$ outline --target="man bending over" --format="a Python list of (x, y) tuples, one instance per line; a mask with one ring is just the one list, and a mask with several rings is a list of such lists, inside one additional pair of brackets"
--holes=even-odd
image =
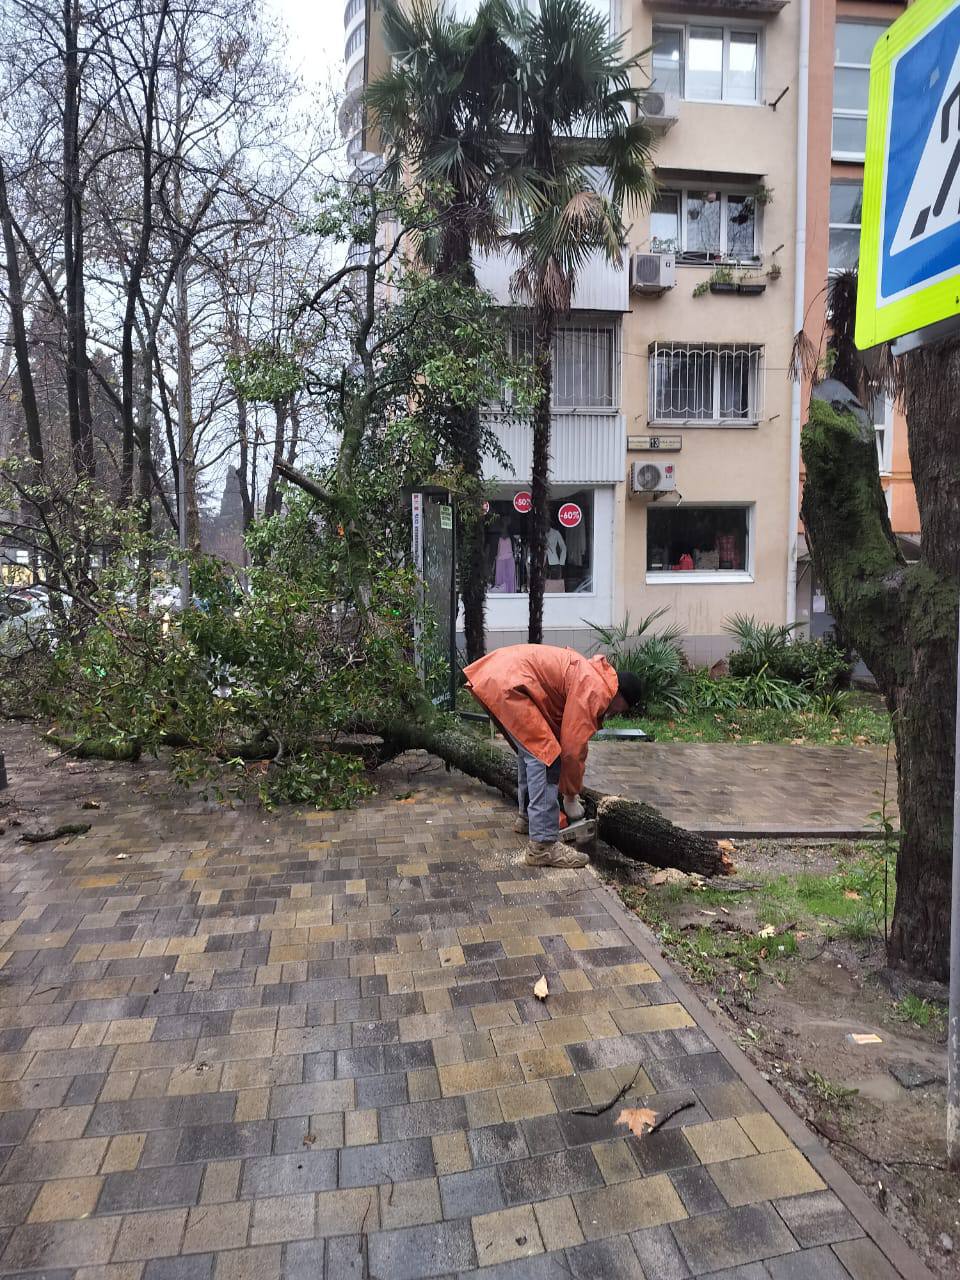
[(497, 649), (464, 669), (468, 689), (510, 739), (517, 752), (519, 816), (514, 829), (530, 836), (525, 862), (530, 866), (574, 868), (587, 864), (587, 856), (559, 842), (561, 796), (566, 817), (573, 822), (585, 816), (580, 797), (590, 738), (609, 716), (624, 714), (640, 700), (641, 684), (634, 672), (616, 672), (603, 656), (589, 659), (571, 649), (544, 645), (516, 645)]

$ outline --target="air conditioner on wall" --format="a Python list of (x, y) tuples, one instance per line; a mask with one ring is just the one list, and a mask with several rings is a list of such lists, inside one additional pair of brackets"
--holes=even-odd
[(652, 494), (676, 491), (676, 482), (675, 465), (671, 463), (655, 463), (635, 461), (631, 465), (631, 492), (637, 494)]
[(679, 117), (679, 97), (675, 93), (656, 89), (646, 91), (643, 95), (640, 110), (642, 119), (654, 130), (665, 132), (675, 124)]
[(630, 275), (630, 287), (633, 292), (659, 295), (676, 284), (675, 257), (673, 253), (636, 253), (631, 256)]

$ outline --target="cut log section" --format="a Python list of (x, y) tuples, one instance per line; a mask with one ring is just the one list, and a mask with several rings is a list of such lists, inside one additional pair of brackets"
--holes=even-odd
[[(729, 871), (730, 863), (718, 846), (717, 841), (675, 825), (650, 805), (586, 788), (581, 794), (589, 816), (596, 816), (600, 838), (623, 855), (659, 867), (673, 867), (689, 873), (711, 876)], [(489, 785), (515, 801), (517, 794), (516, 757), (494, 744), (458, 730), (411, 721), (406, 724), (391, 724), (377, 729), (393, 753), (420, 748), (438, 757), (450, 766)]]

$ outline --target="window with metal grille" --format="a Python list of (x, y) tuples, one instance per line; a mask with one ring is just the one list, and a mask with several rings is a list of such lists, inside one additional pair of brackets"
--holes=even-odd
[(651, 344), (649, 359), (649, 416), (651, 421), (732, 424), (758, 422), (762, 407), (762, 374), (763, 348), (755, 345), (665, 344)]
[[(560, 326), (555, 333), (552, 348), (552, 408), (556, 411), (570, 411), (580, 409), (616, 409), (619, 402), (619, 367), (616, 328), (612, 325), (571, 322)], [(515, 327), (513, 334), (514, 358), (533, 364), (533, 331), (529, 325)]]

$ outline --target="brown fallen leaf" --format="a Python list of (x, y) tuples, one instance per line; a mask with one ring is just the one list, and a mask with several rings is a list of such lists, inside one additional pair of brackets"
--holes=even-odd
[(844, 898), (851, 900), (859, 900), (861, 897), (860, 893), (849, 889), (844, 891)]
[(731, 839), (723, 839), (717, 841), (718, 848), (722, 853), (733, 854), (736, 850), (736, 845)]
[(769, 938), (775, 936), (776, 932), (775, 925), (769, 924), (759, 930), (758, 936), (762, 938)]
[(625, 1124), (635, 1136), (642, 1137), (647, 1130), (653, 1128), (657, 1121), (657, 1113), (649, 1108), (623, 1108), (620, 1113), (615, 1124)]
[(535, 996), (541, 1000), (545, 1000), (549, 994), (549, 990), (546, 976), (542, 976), (534, 986), (533, 991)]

